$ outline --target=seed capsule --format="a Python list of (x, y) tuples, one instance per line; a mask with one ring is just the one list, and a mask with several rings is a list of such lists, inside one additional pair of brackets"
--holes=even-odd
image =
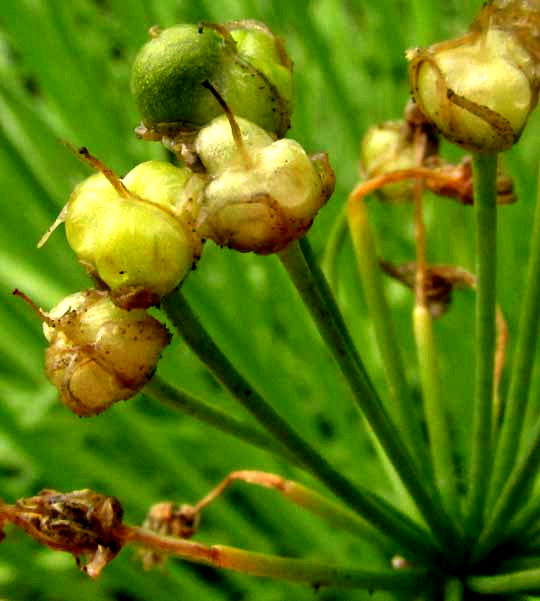
[(120, 180), (97, 161), (102, 172), (92, 176), (77, 186), (63, 212), (68, 242), (88, 271), (109, 288), (114, 301), (123, 308), (143, 308), (159, 304), (160, 299), (181, 283), (199, 258), (202, 248), (200, 238), (194, 231), (192, 214), (206, 181), (186, 168), (179, 168), (162, 161), (150, 161), (139, 165)]
[(161, 352), (170, 343), (170, 336), (165, 326), (141, 309), (126, 311), (114, 305), (106, 293), (94, 289), (74, 294), (64, 299), (50, 313), (42, 313), (44, 334), (50, 344), (46, 352), (45, 368), (48, 378), (58, 389), (61, 399), (67, 407), (79, 416), (92, 416), (101, 413), (117, 401), (129, 399), (137, 393), (152, 376)]
[(487, 3), (473, 25), (470, 33), (459, 39), (434, 45), (426, 50), (418, 49), (409, 52), (411, 82), (415, 99), (424, 113), (448, 139), (468, 149), (484, 152), (499, 152), (507, 149), (517, 141), (537, 100), (539, 82), (537, 37), (524, 23), (533, 24), (536, 29), (539, 21), (539, 10), (524, 6), (529, 3), (510, 1)]
[(319, 155), (312, 160), (298, 143), (290, 139), (283, 139), (273, 142), (267, 134), (254, 124), (238, 118), (238, 125), (243, 145), (238, 146), (238, 140), (234, 139), (226, 116), (216, 119), (200, 132), (195, 145), (200, 158), (208, 171), (210, 181), (206, 188), (198, 219), (198, 225), (201, 236), (209, 238), (218, 244), (244, 252), (254, 251), (263, 254), (279, 251), (292, 241), (301, 237), (309, 227), (315, 215), (333, 192), (334, 175), (325, 155)]
[(212, 95), (203, 85), (207, 80), (217, 89), (236, 115), (245, 117), (281, 137), (289, 127), (292, 92), (292, 65), (281, 43), (265, 25), (255, 21), (238, 21), (228, 24), (177, 25), (162, 31), (141, 49), (134, 62), (132, 73), (132, 90), (142, 118), (142, 126), (135, 131), (144, 138), (153, 140), (165, 137), (169, 146), (175, 147), (174, 139), (184, 140), (185, 136), (190, 137), (194, 128), (201, 127), (223, 111)]
[[(390, 172), (413, 167), (417, 165), (416, 150), (414, 144), (404, 136), (404, 128), (406, 124), (402, 121), (389, 121), (370, 127), (362, 140), (361, 149), (361, 171), (367, 179)], [(381, 198), (391, 201), (397, 201), (410, 200), (414, 187), (414, 181), (405, 181), (388, 185), (377, 192)]]

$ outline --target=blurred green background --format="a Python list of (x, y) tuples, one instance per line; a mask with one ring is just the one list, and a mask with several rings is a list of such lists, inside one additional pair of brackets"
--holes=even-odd
[[(254, 0), (198, 1), (156, 0), (5, 0), (0, 7), (0, 496), (11, 502), (45, 487), (68, 491), (88, 487), (117, 496), (123, 503), (128, 523), (140, 523), (150, 505), (164, 499), (193, 503), (233, 469), (263, 469), (319, 487), (309, 477), (277, 459), (141, 396), (116, 406), (96, 419), (79, 419), (62, 406), (43, 372), (44, 339), (36, 316), (10, 292), (17, 286), (47, 310), (69, 293), (91, 286), (59, 229), (41, 251), (35, 244), (57, 215), (75, 184), (90, 173), (59, 141), (83, 145), (119, 173), (125, 173), (140, 161), (166, 156), (160, 145), (137, 140), (132, 131), (139, 121), (129, 91), (129, 68), (151, 25), (253, 18), (265, 21), (285, 42), (295, 65), (296, 101), (290, 135), (311, 152), (326, 150), (337, 173), (337, 192), (316, 221), (309, 238), (320, 257), (329, 231), (356, 179), (359, 138), (371, 123), (400, 117), (409, 95), (404, 49), (456, 36), (465, 30), (481, 3), (462, 0), (316, 0), (303, 2)], [(349, 477), (392, 499), (392, 492), (347, 389), (276, 258), (239, 255), (207, 244), (198, 268), (185, 283), (184, 292), (228, 356), (285, 417)], [(165, 569), (144, 573), (132, 549), (124, 550), (95, 583), (77, 570), (71, 557), (42, 548), (20, 532), (10, 528), (0, 548), (0, 599), (41, 601), (72, 600), (135, 601), (202, 600), (364, 599), (368, 593), (327, 589), (317, 593), (306, 587), (272, 582), (170, 560)], [(336, 532), (282, 500), (276, 493), (237, 484), (205, 514), (198, 540), (364, 567), (389, 561), (349, 535)], [(504, 160), (515, 179), (520, 203), (500, 210), (499, 298), (513, 334), (524, 280), (538, 150), (538, 116), (534, 116), (520, 143)], [(469, 430), (472, 368), (473, 293), (457, 293), (451, 311), (436, 325), (448, 408), (453, 417), (456, 454), (465, 470)], [(427, 201), (429, 260), (473, 267), (472, 212), (449, 201), (432, 199)], [(339, 259), (339, 300), (373, 379), (385, 397), (383, 376), (348, 240)], [(238, 416), (244, 416), (187, 348), (175, 340), (160, 362), (159, 374)], [(381, 256), (399, 263), (414, 259), (410, 206), (372, 205), (371, 215), (378, 232)], [(388, 286), (411, 384), (418, 387), (410, 318), (412, 299), (407, 291), (392, 283)], [(459, 157), (459, 151), (445, 147), (446, 156)]]

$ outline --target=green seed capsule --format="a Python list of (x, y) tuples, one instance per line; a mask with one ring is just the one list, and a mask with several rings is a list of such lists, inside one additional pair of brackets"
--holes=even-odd
[(169, 344), (170, 335), (164, 326), (141, 309), (126, 311), (114, 305), (106, 293), (94, 290), (72, 294), (58, 304), (50, 313), (45, 314), (44, 333), (50, 345), (46, 352), (45, 370), (48, 377), (57, 388), (61, 399), (67, 407), (79, 416), (91, 416), (101, 413), (117, 401), (129, 399), (137, 393), (152, 376), (161, 352)]
[(193, 227), (193, 212), (204, 185), (204, 179), (191, 173), (187, 168), (178, 168), (162, 161), (150, 161), (136, 166), (115, 188), (103, 173), (91, 176), (75, 189), (66, 207), (65, 222), (68, 242), (86, 268), (109, 288), (115, 301), (124, 308), (145, 307), (159, 303), (159, 299), (181, 283), (201, 255), (201, 242)]
[(157, 36), (145, 44), (136, 57), (132, 70), (132, 91), (144, 124), (148, 127), (173, 122), (202, 125), (221, 112), (212, 95), (201, 85), (204, 81), (211, 80), (232, 61), (231, 53), (227, 52), (225, 37), (214, 28), (185, 24), (181, 24), (162, 30)]
[(143, 47), (135, 59), (132, 74), (132, 90), (142, 118), (142, 127), (136, 130), (143, 138), (152, 140), (165, 138), (168, 145), (174, 147), (170, 140), (189, 138), (194, 128), (201, 127), (223, 112), (216, 99), (203, 84), (208, 80), (235, 114), (249, 119), (281, 137), (290, 126), (292, 87), (291, 64), (279, 40), (263, 25), (254, 21), (240, 21), (223, 26), (214, 24), (194, 25), (179, 25), (163, 30)]
[(199, 215), (198, 226), (201, 236), (211, 239), (218, 244), (244, 252), (254, 251), (263, 254), (280, 251), (292, 241), (301, 237), (309, 227), (315, 215), (333, 192), (333, 172), (324, 156), (319, 155), (313, 161), (295, 140), (283, 139), (274, 142), (256, 125), (239, 118), (238, 123), (244, 145), (238, 149), (237, 141), (233, 140), (229, 123), (225, 117), (217, 119), (201, 131), (195, 145), (202, 162), (206, 166), (211, 179), (206, 188)]
[[(275, 133), (279, 137), (283, 136), (290, 126), (290, 116), (292, 109), (293, 86), (292, 81), (292, 64), (280, 39), (273, 34), (263, 23), (252, 20), (245, 20), (225, 24), (236, 44), (239, 59), (228, 79), (234, 85), (237, 101), (229, 105), (234, 113), (257, 124), (267, 131)], [(251, 95), (249, 104), (240, 101), (247, 94)], [(236, 105), (243, 105), (241, 110), (237, 110)]]

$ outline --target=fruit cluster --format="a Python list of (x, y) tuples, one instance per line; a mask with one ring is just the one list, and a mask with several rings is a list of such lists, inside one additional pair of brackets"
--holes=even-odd
[(290, 243), (302, 237), (334, 189), (334, 174), (324, 153), (310, 157), (295, 140), (282, 138), (290, 124), (292, 93), (292, 65), (280, 40), (263, 24), (253, 21), (239, 21), (226, 24), (179, 25), (163, 30), (151, 29), (151, 39), (140, 51), (133, 65), (132, 91), (143, 121), (135, 132), (145, 140), (158, 140), (175, 152), (181, 166), (162, 161), (149, 161), (136, 166), (122, 179), (84, 148), (78, 150), (80, 157), (98, 171), (76, 187), (53, 227), (43, 237), (42, 245), (58, 224), (64, 222), (68, 243), (95, 282), (97, 289), (70, 296), (48, 314), (39, 310), (50, 347), (47, 352), (46, 371), (65, 404), (79, 415), (96, 415), (118, 400), (131, 398), (151, 378), (161, 351), (170, 342), (166, 328), (145, 312), (150, 307), (159, 305), (162, 298), (176, 289), (199, 260), (206, 239), (239, 251), (264, 254), (281, 251)]

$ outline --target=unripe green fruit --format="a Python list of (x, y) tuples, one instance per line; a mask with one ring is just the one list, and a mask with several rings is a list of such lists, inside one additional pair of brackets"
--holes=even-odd
[(291, 64), (281, 44), (264, 25), (250, 21), (239, 21), (229, 25), (179, 25), (163, 30), (143, 47), (135, 59), (132, 74), (132, 91), (142, 117), (143, 127), (137, 131), (146, 139), (174, 138), (204, 125), (223, 112), (214, 95), (202, 84), (208, 81), (236, 115), (244, 117), (281, 137), (289, 127), (292, 92)]
[(483, 152), (498, 152), (508, 149), (517, 141), (525, 125), (536, 98), (527, 75), (531, 70), (531, 57), (511, 32), (495, 29), (489, 29), (481, 34), (470, 34), (461, 40), (437, 45), (427, 50), (410, 53), (412, 86), (415, 99), (423, 112), (448, 139), (468, 149)]
[(67, 240), (87, 269), (107, 285), (115, 301), (124, 308), (145, 307), (159, 303), (160, 298), (174, 289), (184, 279), (200, 256), (202, 242), (194, 231), (192, 213), (204, 186), (204, 179), (191, 173), (187, 168), (179, 168), (162, 161), (149, 161), (136, 167), (122, 180), (127, 194), (123, 197), (102, 173), (91, 176), (75, 189), (68, 203), (65, 219)]
[(61, 399), (67, 407), (79, 416), (92, 416), (100, 413), (119, 400), (125, 400), (135, 395), (152, 376), (161, 352), (170, 343), (170, 335), (164, 326), (141, 309), (126, 311), (115, 306), (106, 293), (94, 290), (72, 294), (58, 304), (46, 317), (44, 333), (50, 345), (46, 352), (46, 375), (57, 388)]
[(309, 227), (317, 212), (333, 192), (333, 172), (325, 158), (319, 155), (314, 163), (298, 143), (289, 139), (281, 139), (272, 143), (256, 125), (240, 119), (239, 124), (245, 143), (244, 154), (235, 145), (228, 122), (220, 117), (201, 131), (195, 145), (202, 162), (206, 166), (211, 179), (206, 188), (198, 222), (199, 233), (219, 244), (244, 252), (252, 251), (264, 254), (279, 251), (292, 241), (301, 237)]
[[(232, 76), (228, 77), (229, 85), (236, 90), (237, 103), (232, 102), (231, 108), (234, 113), (259, 125), (265, 130), (275, 133), (279, 137), (283, 136), (290, 126), (290, 116), (292, 109), (293, 86), (292, 81), (292, 64), (280, 39), (273, 34), (263, 23), (252, 20), (244, 20), (225, 24), (236, 44), (238, 56), (242, 61), (236, 61), (235, 68), (231, 69)], [(249, 95), (250, 104), (240, 102)], [(236, 110), (235, 104), (242, 105), (242, 110)], [(248, 70), (245, 65), (251, 66)]]
[(175, 122), (182, 122), (201, 125), (221, 112), (219, 106), (208, 90), (202, 87), (202, 83), (213, 78), (232, 58), (225, 48), (225, 38), (214, 28), (186, 24), (166, 28), (144, 45), (137, 55), (133, 64), (131, 86), (143, 123), (147, 126)]

